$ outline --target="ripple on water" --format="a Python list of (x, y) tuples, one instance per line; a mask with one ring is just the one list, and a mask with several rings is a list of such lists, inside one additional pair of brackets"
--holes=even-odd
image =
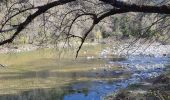
[[(84, 88), (86, 88), (88, 89), (88, 93), (85, 94), (80, 92), (81, 93), (75, 93), (67, 95), (64, 98), (64, 100), (101, 100), (102, 98), (103, 97), (111, 93), (118, 91), (119, 89), (128, 87), (130, 84), (134, 84), (142, 81), (143, 80), (156, 77), (160, 75), (164, 70), (165, 68), (165, 64), (167, 64), (170, 60), (170, 58), (166, 57), (159, 57), (141, 56), (131, 56), (126, 60), (122, 61), (110, 62), (110, 64), (117, 63), (123, 66), (123, 68), (130, 70), (132, 73), (132, 74), (128, 79), (124, 79), (116, 81), (112, 81), (114, 82), (112, 84), (108, 84), (108, 82), (104, 81), (94, 81), (90, 82), (78, 83), (73, 85), (72, 88), (76, 90), (80, 90)], [(117, 72), (120, 73), (124, 73), (122, 72)], [(117, 73), (116, 71), (115, 73)]]

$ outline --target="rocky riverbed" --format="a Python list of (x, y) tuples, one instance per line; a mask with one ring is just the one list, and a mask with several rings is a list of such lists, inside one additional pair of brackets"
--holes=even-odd
[[(156, 43), (155, 44), (148, 47), (148, 44), (138, 45), (133, 47), (129, 47), (128, 44), (118, 45), (120, 46), (114, 46), (108, 47), (101, 51), (100, 54), (100, 58), (98, 59), (106, 59), (107, 65), (102, 67), (101, 72), (95, 72), (99, 68), (97, 67), (93, 68), (94, 74), (95, 77), (99, 77), (104, 78), (108, 76), (114, 77), (115, 75), (119, 76), (121, 77), (115, 77), (118, 80), (96, 80), (88, 82), (84, 82), (76, 83), (70, 86), (69, 88), (74, 91), (74, 92), (70, 94), (64, 95), (64, 100), (77, 100), (77, 98), (81, 99), (82, 100), (101, 100), (105, 97), (105, 95), (108, 100), (118, 100), (113, 98), (121, 96), (126, 97), (128, 97), (120, 92), (123, 91), (127, 89), (128, 95), (130, 91), (131, 92), (133, 92), (129, 94), (135, 95), (132, 93), (138, 93), (137, 96), (138, 98), (138, 94), (148, 94), (150, 89), (151, 88), (143, 89), (143, 87), (148, 87), (153, 86), (153, 79), (157, 78), (161, 75), (167, 72), (167, 67), (170, 62), (169, 51), (169, 45), (160, 45)], [(35, 50), (39, 47), (32, 48), (32, 46), (28, 49), (24, 49), (29, 47), (29, 46), (24, 47), (20, 46), (22, 47), (13, 47), (13, 49), (10, 49), (6, 51), (5, 52), (19, 52)], [(119, 66), (121, 70), (113, 70), (115, 71), (110, 70), (110, 69), (115, 66)], [(130, 87), (136, 87), (138, 88), (136, 90), (132, 90), (128, 89)], [(128, 73), (128, 77), (122, 77), (124, 73)], [(95, 59), (99, 58), (91, 57), (88, 61)], [(160, 92), (156, 90), (156, 94), (160, 94)], [(2, 53), (4, 53), (4, 48), (2, 48)], [(168, 79), (163, 77), (159, 79)], [(142, 86), (142, 88), (139, 88), (138, 87), (138, 86)], [(154, 87), (158, 86), (157, 83)], [(147, 46), (147, 49), (143, 48)], [(131, 52), (135, 50), (137, 51), (133, 52)], [(127, 49), (124, 47), (128, 47)], [(127, 53), (127, 51), (129, 52), (131, 53)], [(132, 100), (134, 99), (130, 99), (128, 100)], [(152, 100), (156, 100), (158, 99), (154, 99)], [(112, 95), (115, 94), (116, 92), (116, 95)], [(129, 49), (132, 48), (134, 49)]]
[(108, 95), (105, 99), (108, 100), (170, 100), (170, 88), (168, 88), (170, 85), (170, 75), (166, 73), (169, 73), (169, 66), (168, 68), (170, 61), (170, 45), (162, 45), (158, 43), (153, 43), (152, 45), (148, 44), (135, 44), (132, 46), (128, 45), (130, 44), (125, 44), (117, 46), (112, 46), (103, 50), (101, 53), (101, 58), (107, 58), (111, 53), (111, 55), (115, 55), (121, 58), (123, 57), (127, 60), (117, 61), (109, 61), (109, 63), (115, 65), (113, 64), (121, 65), (121, 67), (132, 72), (131, 78), (130, 79), (130, 83), (129, 81), (125, 82), (128, 84), (126, 88), (121, 88), (118, 92), (114, 92)]
[(26, 44), (28, 45), (19, 45), (21, 46), (15, 45), (8, 45), (0, 47), (0, 53), (15, 53), (24, 52), (31, 51), (35, 50), (39, 48), (38, 46), (32, 45)]
[(113, 94), (106, 97), (105, 100), (170, 100), (170, 78), (165, 75), (160, 75), (159, 77), (153, 78), (152, 77), (152, 81), (148, 80), (142, 83), (134, 84), (130, 85), (125, 89), (123, 89), (118, 92)]
[(156, 42), (151, 44), (150, 43), (144, 44), (139, 43), (133, 44), (126, 43), (122, 44), (118, 43), (104, 49), (101, 53), (101, 57), (105, 57), (109, 54), (118, 55), (122, 55), (126, 56), (133, 55), (140, 55), (155, 56), (155, 57), (160, 56), (170, 56), (170, 45), (163, 45), (159, 43)]
[(55, 48), (58, 46), (54, 45), (49, 45), (51, 44), (45, 45), (37, 45), (29, 44), (19, 45), (7, 44), (9, 45), (1, 46), (0, 47), (0, 53), (18, 53), (23, 52), (34, 51), (38, 49), (51, 48)]
[[(158, 82), (154, 81), (157, 80), (155, 79), (164, 81), (168, 79), (170, 79), (165, 77), (160, 78), (158, 77), (167, 72), (169, 72), (167, 66), (170, 61), (170, 58), (167, 56), (159, 56), (139, 55), (135, 55), (123, 56), (127, 58), (124, 59), (121, 57), (118, 59), (111, 60), (112, 54), (109, 54), (109, 51), (107, 55), (102, 55), (102, 52), (101, 54), (101, 58), (106, 59), (108, 59), (108, 65), (112, 66), (117, 65), (119, 65), (122, 69), (123, 70), (111, 71), (107, 71), (107, 68), (104, 69), (104, 73), (106, 73), (102, 75), (106, 75), (107, 73), (111, 73), (108, 75), (113, 75), (113, 76), (117, 74), (130, 73), (130, 75), (129, 76), (125, 78), (121, 78), (115, 81), (116, 80), (110, 80), (110, 82), (108, 82), (104, 80), (97, 81), (93, 81), (89, 83), (84, 82), (82, 83), (74, 84), (72, 87), (73, 90), (83, 90), (84, 88), (88, 90), (89, 91), (85, 94), (81, 92), (79, 93), (75, 93), (68, 95), (66, 95), (64, 100), (78, 100), (75, 98), (81, 98), (81, 100), (104, 100), (102, 99), (111, 100), (140, 100), (139, 96), (137, 95), (143, 95), (145, 94), (150, 96), (147, 96), (153, 98), (148, 94), (153, 92), (146, 92), (150, 90), (150, 88), (148, 87), (155, 86), (156, 88)], [(130, 87), (135, 87), (135, 89), (133, 90), (127, 89)], [(163, 99), (156, 99), (146, 99), (149, 100), (165, 100)], [(131, 97), (128, 95), (134, 96), (134, 94), (132, 93), (137, 93), (135, 97)], [(156, 91), (157, 95), (160, 91)], [(137, 87), (139, 86), (143, 87), (141, 88)], [(128, 92), (123, 92), (126, 90)], [(165, 96), (166, 96), (170, 94), (166, 94)], [(107, 52), (108, 51), (104, 50), (105, 51)]]

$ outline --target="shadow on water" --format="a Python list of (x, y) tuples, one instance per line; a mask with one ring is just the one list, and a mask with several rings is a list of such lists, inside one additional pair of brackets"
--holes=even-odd
[[(81, 82), (69, 84), (66, 86), (58, 88), (50, 88), (38, 89), (34, 89), (22, 92), (15, 94), (10, 94), (0, 95), (0, 100), (100, 100), (102, 95), (108, 92), (114, 91), (114, 88), (116, 91), (116, 87), (111, 87), (113, 83), (108, 85), (108, 83), (103, 81), (94, 81), (92, 82)], [(118, 82), (117, 80), (116, 84)], [(118, 87), (118, 84), (117, 85)]]
[(67, 89), (65, 88), (54, 88), (52, 89), (37, 89), (26, 91), (16, 94), (10, 94), (2, 95), (0, 96), (0, 100), (64, 100), (64, 96), (68, 94), (74, 93), (76, 92), (68, 88)]

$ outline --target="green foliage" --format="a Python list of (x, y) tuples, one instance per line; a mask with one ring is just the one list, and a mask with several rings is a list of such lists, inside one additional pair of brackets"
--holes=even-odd
[(138, 29), (134, 28), (135, 29), (131, 29), (131, 36), (137, 37), (137, 35), (138, 37), (140, 33)]
[(104, 31), (102, 33), (102, 37), (105, 38), (107, 38), (111, 36), (112, 34), (108, 32)]
[(157, 34), (159, 34), (153, 30), (149, 29), (148, 30), (144, 32), (145, 33), (138, 35), (142, 38), (152, 37), (155, 36)]
[(125, 17), (122, 18), (120, 24), (120, 30), (124, 38), (125, 37), (129, 37), (130, 33), (129, 22), (129, 18), (125, 16)]

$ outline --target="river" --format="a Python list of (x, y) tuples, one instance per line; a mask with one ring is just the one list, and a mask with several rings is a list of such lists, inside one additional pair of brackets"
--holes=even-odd
[(83, 88), (88, 88), (88, 92), (87, 94), (81, 93), (77, 93), (66, 95), (64, 98), (64, 100), (78, 100), (77, 97), (80, 100), (101, 100), (102, 98), (110, 93), (117, 92), (119, 89), (128, 87), (131, 84), (135, 84), (143, 81), (143, 80), (152, 78), (156, 77), (160, 75), (164, 72), (166, 71), (166, 69), (165, 65), (169, 63), (167, 62), (170, 62), (170, 58), (168, 57), (159, 57), (141, 56), (131, 56), (126, 58), (128, 59), (124, 61), (112, 62), (108, 62), (111, 64), (118, 63), (122, 65), (125, 69), (126, 70), (118, 71), (114, 71), (112, 72), (113, 74), (118, 73), (125, 73), (128, 71), (130, 71), (132, 73), (130, 77), (129, 78), (116, 81), (112, 81), (114, 82), (111, 84), (109, 84), (105, 81), (97, 81), (90, 83), (81, 83), (73, 85), (72, 87), (74, 90), (79, 89), (79, 90)]
[[(19, 83), (23, 82), (19, 80), (24, 80), (24, 82), (24, 83), (18, 85), (23, 85), (23, 87), (21, 86), (16, 86), (16, 88), (7, 88), (6, 86), (6, 89), (17, 91), (17, 89), (22, 91), (11, 93), (5, 93), (0, 95), (0, 100), (101, 100), (106, 96), (108, 95), (116, 92), (123, 88), (127, 88), (129, 85), (139, 83), (144, 81), (144, 80), (156, 77), (163, 73), (167, 70), (165, 65), (169, 63), (170, 62), (170, 58), (166, 56), (162, 56), (158, 57), (139, 55), (141, 56), (129, 56), (125, 58), (127, 59), (115, 61), (105, 60), (105, 64), (110, 67), (117, 65), (119, 65), (120, 69), (116, 70), (107, 70), (107, 68), (103, 68), (104, 65), (100, 63), (101, 64), (95, 64), (95, 65), (92, 63), (97, 62), (95, 63), (101, 62), (101, 59), (96, 59), (80, 60), (78, 66), (82, 67), (87, 66), (92, 66), (87, 71), (83, 71), (83, 69), (76, 71), (66, 72), (68, 71), (62, 71), (58, 72), (54, 71), (54, 68), (51, 70), (45, 68), (44, 70), (38, 71), (31, 71), (23, 73), (19, 75), (15, 75), (16, 73), (11, 74), (14, 76), (9, 76), (1, 77), (2, 83), (0, 84), (5, 86), (5, 84), (2, 84), (4, 79), (5, 80), (4, 82), (8, 80), (15, 80), (13, 79), (17, 78), (19, 79), (14, 83), (10, 83), (14, 85), (18, 82)], [(30, 82), (30, 81), (34, 83), (31, 84), (36, 84), (38, 85), (36, 86), (31, 86), (27, 86), (32, 88), (26, 89), (24, 88), (28, 85), (24, 85)], [(34, 79), (38, 77), (42, 80), (35, 79), (37, 80), (34, 81), (28, 80), (33, 78)], [(55, 87), (56, 84), (64, 84), (64, 81), (65, 82), (69, 83), (65, 85), (59, 85)], [(85, 80), (87, 79), (80, 80), (80, 78), (84, 78), (85, 77), (89, 79)], [(1, 92), (3, 92), (5, 88), (1, 88)], [(51, 87), (52, 82), (56, 83)], [(82, 63), (86, 63), (87, 64), (83, 66)], [(101, 70), (97, 70), (96, 68), (101, 68)], [(43, 60), (48, 62), (48, 59)], [(41, 86), (42, 85), (42, 87), (37, 87), (37, 86)], [(68, 65), (72, 64), (74, 63), (70, 63)], [(47, 87), (43, 88), (41, 88), (45, 86)], [(22, 87), (23, 88), (18, 88), (18, 87)], [(52, 64), (53, 60), (50, 64)], [(0, 74), (3, 75), (2, 72)], [(14, 81), (10, 81), (8, 82), (12, 82)], [(40, 67), (43, 69), (42, 66)], [(114, 77), (114, 79), (111, 78)], [(99, 66), (101, 67), (96, 67)]]

